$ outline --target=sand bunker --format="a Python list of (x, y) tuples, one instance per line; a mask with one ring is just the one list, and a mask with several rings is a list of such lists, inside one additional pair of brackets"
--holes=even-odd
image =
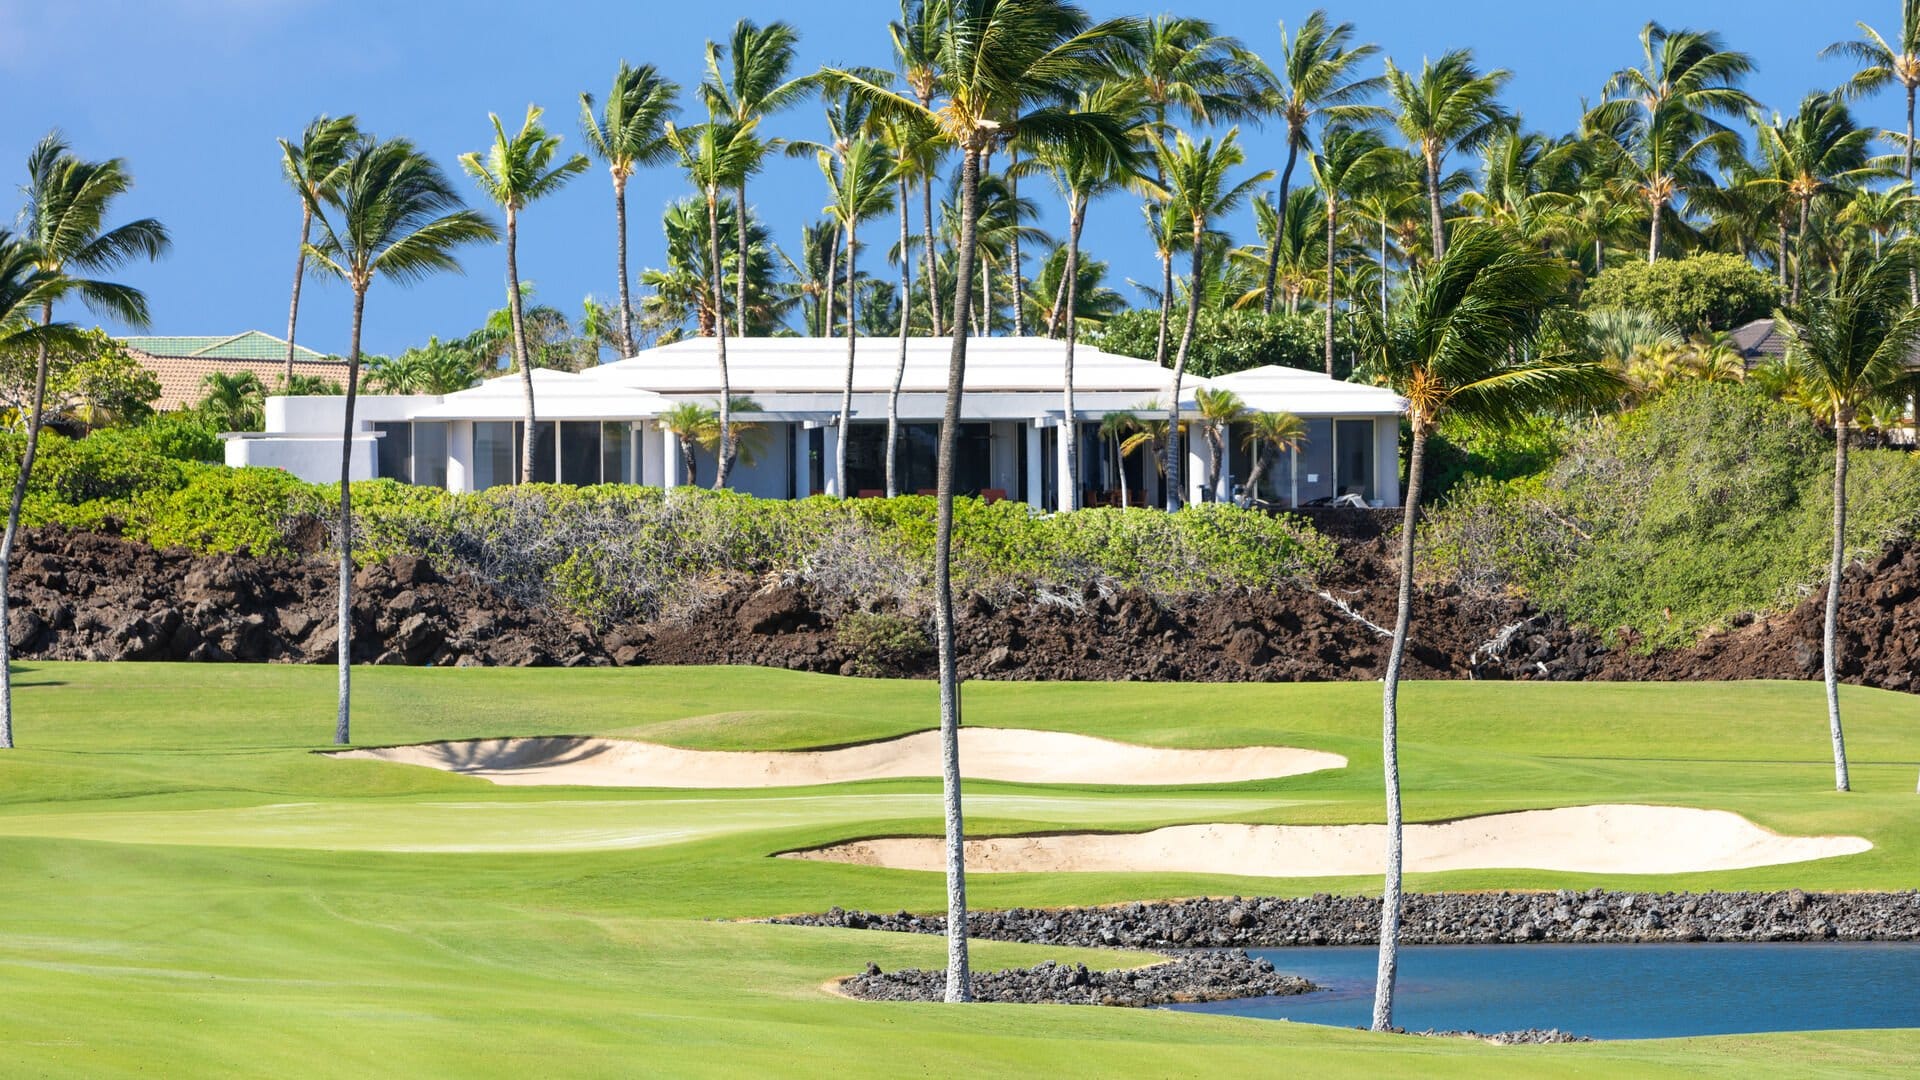
[[(1792, 837), (1772, 833), (1740, 815), (1725, 811), (1639, 805), (1598, 805), (1489, 815), (1445, 823), (1408, 825), (1405, 831), (1405, 870), (1412, 872), (1507, 868), (1607, 874), (1660, 874), (1742, 869), (1867, 852), (1873, 845), (1858, 836)], [(1172, 872), (1281, 877), (1368, 875), (1384, 872), (1386, 830), (1382, 825), (1310, 826), (1205, 824), (1176, 826), (1132, 834), (1075, 834), (980, 839), (966, 843), (967, 868), (983, 872)], [(927, 871), (944, 870), (942, 842), (937, 836), (862, 840), (815, 850), (788, 853), (788, 857)]]
[[(690, 750), (637, 741), (579, 737), (491, 739), (345, 751), (334, 756), (428, 766), (508, 785), (577, 785), (618, 787), (729, 788), (803, 786), (889, 778), (940, 776), (939, 733), (930, 730), (899, 738), (824, 751), (728, 752)], [(1347, 759), (1334, 753), (1281, 747), (1167, 750), (1067, 733), (1017, 729), (963, 728), (960, 737), (963, 772), (969, 778), (1017, 782), (1104, 785), (1180, 785), (1225, 783), (1281, 777), (1344, 767)]]

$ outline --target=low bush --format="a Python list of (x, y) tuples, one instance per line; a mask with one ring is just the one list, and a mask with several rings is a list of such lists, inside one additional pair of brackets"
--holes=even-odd
[(850, 612), (838, 620), (834, 629), (836, 643), (851, 652), (852, 674), (872, 677), (897, 673), (930, 655), (933, 649), (924, 627), (918, 620), (897, 614), (872, 612)]

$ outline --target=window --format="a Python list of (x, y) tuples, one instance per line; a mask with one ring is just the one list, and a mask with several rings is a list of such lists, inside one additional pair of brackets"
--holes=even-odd
[[(900, 425), (896, 464), (896, 483), (902, 495), (933, 490), (937, 484), (938, 423), (912, 423)], [(864, 490), (885, 490), (885, 450), (886, 423), (858, 421), (850, 426), (851, 435), (848, 450), (848, 485), (852, 495)], [(986, 423), (967, 423), (960, 425), (955, 448), (955, 493), (971, 495), (991, 486), (992, 426)]]
[(474, 434), (474, 490), (482, 490), (495, 486), (514, 483), (517, 479), (518, 457), (515, 444), (518, 425), (512, 422), (500, 421), (477, 421), (473, 424)]
[(601, 479), (603, 483), (637, 483), (636, 471), (633, 466), (633, 440), (631, 436), (631, 425), (624, 422), (606, 422), (601, 425), (602, 464)]
[(412, 453), (411, 434), (412, 424), (403, 422), (376, 422), (371, 426), (378, 436), (376, 440), (376, 476), (395, 480), (402, 483), (412, 483), (411, 457)]
[(1374, 425), (1371, 420), (1338, 420), (1335, 432), (1337, 460), (1337, 494), (1356, 494), (1370, 503), (1374, 500), (1373, 447)]
[[(531, 481), (537, 483), (554, 483), (557, 476), (556, 449), (556, 424), (551, 421), (536, 421), (534, 428), (534, 442)], [(516, 425), (524, 430), (524, 423)]]
[(444, 422), (415, 422), (412, 426), (412, 439), (413, 447), (412, 464), (413, 482), (420, 485), (445, 488), (447, 481), (448, 443), (448, 425)]
[(601, 458), (601, 425), (597, 422), (566, 421), (559, 424), (559, 482), (571, 485), (592, 485), (600, 482)]

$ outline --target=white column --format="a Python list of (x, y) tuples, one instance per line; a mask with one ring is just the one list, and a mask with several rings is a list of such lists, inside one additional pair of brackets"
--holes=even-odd
[(468, 492), (473, 490), (473, 425), (471, 421), (460, 420), (448, 423), (448, 462), (446, 484), (449, 492)]
[(836, 464), (841, 430), (837, 425), (823, 427), (823, 488), (827, 494), (837, 496), (842, 494), (838, 489)]
[[(1057, 430), (1056, 456), (1057, 476), (1057, 509), (1070, 512), (1078, 507), (1078, 494), (1069, 469), (1068, 440), (1075, 438), (1073, 425), (1069, 421)], [(1085, 472), (1085, 463), (1081, 463), (1083, 472)]]
[(1036, 422), (1028, 422), (1024, 424), (1026, 455), (1024, 484), (1027, 503), (1035, 509), (1044, 510), (1043, 493), (1043, 454), (1041, 430)]
[(679, 440), (673, 432), (662, 429), (660, 443), (662, 452), (660, 486), (664, 489), (671, 489), (681, 485), (683, 478), (681, 472)]
[(1184, 469), (1187, 490), (1185, 498), (1188, 503), (1201, 502), (1203, 494), (1212, 483), (1204, 436), (1200, 433), (1198, 423), (1189, 425), (1185, 441), (1186, 462)]
[(796, 498), (806, 498), (810, 493), (810, 469), (808, 457), (809, 433), (804, 423), (796, 422), (790, 426), (791, 455), (790, 459), (791, 487)]
[(1399, 475), (1398, 444), (1400, 425), (1398, 416), (1374, 418), (1374, 452), (1375, 494), (1383, 506), (1393, 507), (1401, 505)]
[(1289, 479), (1289, 508), (1299, 508), (1299, 474), (1298, 449), (1288, 451)]

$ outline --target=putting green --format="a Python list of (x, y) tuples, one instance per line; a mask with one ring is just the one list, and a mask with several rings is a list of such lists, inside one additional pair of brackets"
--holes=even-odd
[[(0, 759), (0, 1031), (9, 1073), (25, 1075), (904, 1075), (1270, 1075), (1276, 1062), (1313, 1076), (1906, 1076), (1920, 1057), (1920, 1031), (1837, 1032), (1509, 1049), (1232, 1018), (1108, 1009), (869, 1004), (825, 995), (821, 983), (873, 961), (887, 968), (939, 965), (944, 942), (928, 937), (782, 927), (730, 921), (832, 906), (940, 911), (945, 899), (939, 875), (772, 858), (772, 853), (872, 836), (938, 833), (938, 782), (902, 779), (779, 791), (682, 792), (504, 788), (447, 772), (315, 755), (332, 728), (332, 671), (319, 667), (39, 664), (18, 671), (18, 749)], [(1910, 888), (1920, 858), (1920, 818), (1912, 792), (1920, 750), (1914, 698), (1850, 688), (1843, 693), (1857, 792), (1831, 793), (1823, 704), (1817, 684), (1599, 685), (1454, 683), (1405, 687), (1403, 761), (1409, 819), (1427, 821), (1576, 804), (1643, 803), (1729, 810), (1786, 836), (1863, 836), (1874, 848), (1842, 859), (1719, 872), (1631, 876), (1488, 869), (1415, 875), (1413, 888)], [(975, 834), (1148, 829), (1193, 822), (1332, 824), (1380, 821), (1377, 684), (1201, 686), (994, 683), (965, 688), (968, 724), (1071, 732), (1162, 747), (1293, 746), (1344, 755), (1349, 768), (1192, 789), (967, 783), (968, 828)], [(742, 669), (422, 670), (357, 670), (355, 736), (368, 745), (527, 735), (617, 735), (695, 749), (766, 750), (863, 742), (925, 729), (934, 720), (933, 686)], [(1180, 895), (1378, 889), (1374, 877), (1281, 879), (1171, 872), (978, 875), (969, 888), (977, 907), (1101, 903)], [(982, 968), (1058, 959), (1120, 967), (1140, 955), (975, 943)]]

